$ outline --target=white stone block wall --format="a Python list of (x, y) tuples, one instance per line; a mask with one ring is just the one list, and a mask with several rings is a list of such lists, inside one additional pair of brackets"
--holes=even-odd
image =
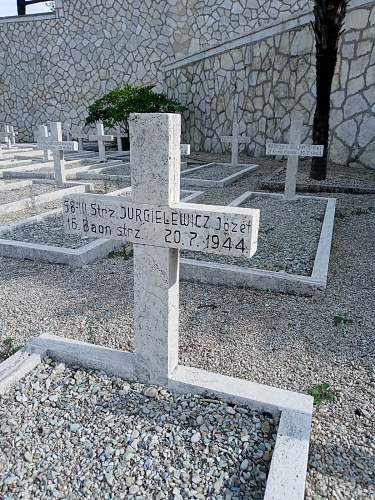
[[(239, 102), (240, 133), (252, 137), (252, 142), (242, 149), (255, 156), (264, 154), (266, 141), (287, 142), (289, 137), (290, 115), (296, 109), (302, 111), (305, 123), (310, 126), (304, 127), (302, 140), (312, 143), (312, 127), (315, 104), (315, 50), (312, 29), (308, 26), (272, 36), (259, 42), (240, 47), (174, 70), (167, 72), (165, 89), (174, 89), (173, 96), (179, 99), (190, 108), (185, 120), (184, 140), (190, 142), (194, 150), (219, 151), (229, 150), (220, 140), (220, 135), (228, 135), (231, 129), (235, 86), (240, 95)], [(332, 161), (342, 164), (358, 163), (375, 169), (375, 3), (348, 12), (345, 30), (339, 49), (340, 53), (333, 85), (331, 123), (330, 157)]]
[[(287, 138), (290, 111), (298, 104), (305, 112), (307, 120), (311, 123), (314, 100), (313, 42), (308, 28), (270, 37), (262, 42), (229, 51), (221, 55), (166, 73), (162, 70), (162, 66), (184, 56), (234, 38), (274, 22), (310, 10), (312, 0), (118, 0), (60, 0), (57, 14), (0, 20), (0, 123), (12, 123), (20, 132), (19, 140), (30, 140), (37, 125), (51, 121), (62, 121), (65, 128), (83, 126), (88, 105), (108, 91), (124, 83), (148, 84), (153, 83), (189, 106), (184, 139), (189, 140), (194, 149), (222, 150), (218, 137), (230, 133), (234, 82), (240, 94), (241, 131), (254, 139), (247, 151), (263, 155), (266, 137), (281, 141)], [(347, 32), (341, 45), (340, 74), (333, 96), (332, 126), (333, 130), (331, 153), (333, 159), (342, 163), (353, 161), (369, 164), (374, 156), (372, 132), (374, 125), (374, 53), (374, 7), (369, 4), (348, 15)]]

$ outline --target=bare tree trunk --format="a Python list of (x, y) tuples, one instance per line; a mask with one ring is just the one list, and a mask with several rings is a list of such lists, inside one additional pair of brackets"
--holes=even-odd
[(313, 128), (313, 143), (325, 146), (323, 157), (316, 157), (312, 159), (312, 164), (310, 177), (317, 180), (326, 179), (327, 175), (329, 132), (330, 102), (331, 88), (337, 61), (338, 45), (345, 17), (348, 0), (315, 0), (314, 12), (315, 20), (313, 27), (315, 33), (316, 45), (316, 87), (317, 97)]

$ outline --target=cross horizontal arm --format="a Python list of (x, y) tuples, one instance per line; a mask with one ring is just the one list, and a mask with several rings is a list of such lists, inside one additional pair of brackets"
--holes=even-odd
[(219, 207), (212, 205), (201, 205), (178, 203), (171, 206), (164, 206), (140, 204), (124, 198), (88, 194), (86, 195), (72, 195), (64, 199), (64, 225), (65, 231), (71, 234), (79, 234), (87, 236), (108, 239), (123, 240), (142, 245), (147, 245), (171, 248), (238, 257), (250, 257), (256, 252), (259, 221), (259, 210), (234, 207)]
[(112, 141), (114, 140), (114, 136), (112, 135), (89, 135), (89, 140), (92, 141), (103, 141), (107, 142), (108, 141)]
[(323, 145), (294, 144), (286, 144), (270, 143), (266, 143), (266, 155), (274, 155), (297, 156), (305, 156), (318, 157), (323, 156), (324, 149)]
[(62, 141), (62, 142), (51, 140), (45, 140), (43, 141), (37, 142), (37, 146), (35, 146), (35, 149), (42, 149), (58, 151), (78, 151), (78, 143), (75, 141)]

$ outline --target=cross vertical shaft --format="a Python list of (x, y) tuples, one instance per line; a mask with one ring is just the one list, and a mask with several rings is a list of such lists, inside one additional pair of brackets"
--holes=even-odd
[[(174, 249), (134, 244), (134, 323), (137, 364), (137, 375), (142, 380), (157, 384), (165, 384), (178, 363), (179, 286), (179, 251)], [(180, 191), (180, 134), (181, 120), (179, 115), (163, 114), (135, 114), (130, 121), (132, 198), (134, 202), (150, 205), (168, 206), (179, 201)]]
[[(290, 200), (294, 199), (296, 192), (297, 173), (298, 173), (299, 156), (294, 155), (292, 156), (288, 156), (287, 165), (284, 196), (286, 200)], [(303, 118), (299, 115), (294, 115), (291, 120), (291, 124), (289, 142), (290, 144), (299, 145), (300, 143), (303, 124)]]
[[(66, 181), (66, 176), (65, 167), (64, 152), (61, 150), (54, 150), (53, 153), (54, 169), (55, 181), (57, 185), (62, 186)], [(63, 137), (62, 136), (62, 127), (61, 122), (50, 122), (51, 135), (54, 141), (62, 142)]]

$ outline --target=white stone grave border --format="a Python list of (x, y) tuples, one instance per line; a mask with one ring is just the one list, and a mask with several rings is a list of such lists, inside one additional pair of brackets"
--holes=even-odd
[[(257, 164), (240, 164), (233, 166), (229, 163), (217, 163), (213, 162), (181, 171), (181, 186), (204, 187), (225, 187), (230, 185), (239, 179), (256, 170), (258, 166)], [(193, 174), (194, 176), (194, 172), (199, 171), (212, 166), (217, 166), (219, 171), (221, 166), (225, 167), (229, 166), (234, 169), (238, 168), (238, 171), (226, 177), (217, 180), (188, 177), (188, 175)]]
[[(297, 195), (295, 199), (309, 199), (322, 201), (327, 203), (312, 272), (310, 276), (299, 275), (254, 268), (246, 268), (230, 264), (196, 260), (192, 258), (180, 258), (180, 275), (182, 280), (219, 285), (258, 289), (263, 290), (310, 296), (317, 295), (326, 289), (328, 276), (328, 272), (336, 206), (336, 198)], [(284, 199), (283, 194), (276, 193), (254, 192), (248, 191), (231, 202), (229, 206), (239, 206), (254, 195)]]
[[(40, 222), (52, 215), (62, 213), (62, 208), (58, 208), (20, 220), (10, 224), (0, 225), (0, 257), (10, 257), (20, 259), (24, 259), (50, 263), (65, 264), (74, 267), (80, 267), (87, 264), (90, 264), (100, 259), (107, 257), (110, 252), (127, 244), (122, 241), (103, 239), (95, 240), (87, 244), (75, 249), (44, 244), (25, 242), (14, 240), (3, 239), (2, 234), (8, 231), (11, 231), (23, 226), (31, 225), (36, 222)], [(204, 193), (201, 191), (184, 190), (185, 194), (181, 201), (190, 202)], [(127, 192), (131, 193), (131, 186), (108, 193), (106, 195), (115, 196)], [(81, 184), (82, 191), (86, 190), (88, 185)], [(71, 192), (63, 194), (70, 194)]]
[[(218, 398), (225, 402), (244, 405), (253, 410), (269, 412), (274, 415), (281, 414), (263, 500), (302, 500), (304, 496), (313, 406), (313, 397), (306, 395), (202, 370), (185, 366), (179, 365), (168, 379), (166, 389), (176, 393), (185, 393), (198, 394)], [(111, 375), (132, 381), (136, 380), (136, 354), (117, 350), (62, 337), (43, 334), (29, 341), (24, 348), (0, 364), (0, 394), (4, 394), (42, 362), (45, 357), (51, 357), (57, 361), (77, 365), (87, 369), (101, 370)]]
[[(53, 201), (61, 199), (66, 195), (74, 193), (85, 192), (86, 188), (85, 184), (75, 183), (67, 183), (63, 186), (59, 187), (59, 189), (54, 190), (50, 192), (39, 194), (32, 198), (25, 198), (12, 202), (0, 205), (0, 214), (6, 214), (25, 209), (31, 206), (37, 206)], [(42, 182), (39, 180), (35, 180), (32, 184), (45, 184), (54, 187), (55, 185), (50, 182)]]

